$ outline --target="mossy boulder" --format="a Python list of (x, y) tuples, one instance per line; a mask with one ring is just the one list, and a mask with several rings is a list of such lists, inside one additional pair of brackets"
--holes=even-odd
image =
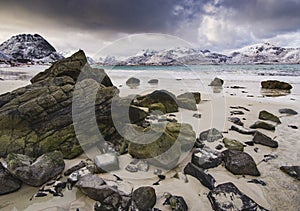
[(233, 150), (243, 151), (244, 149), (244, 145), (240, 142), (236, 140), (227, 138), (225, 138), (224, 137), (223, 142), (226, 148)]
[(260, 111), (259, 115), (259, 119), (263, 120), (267, 120), (275, 122), (280, 124), (281, 122), (279, 118), (273, 114), (267, 111), (263, 110), (264, 111)]

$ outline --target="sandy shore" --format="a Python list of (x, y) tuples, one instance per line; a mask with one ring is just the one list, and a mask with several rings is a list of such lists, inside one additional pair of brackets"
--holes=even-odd
[[(188, 123), (192, 125), (197, 135), (204, 130), (214, 127), (225, 132), (224, 137), (233, 138), (242, 142), (251, 140), (253, 136), (243, 135), (229, 129), (232, 123), (226, 120), (230, 115), (230, 106), (242, 106), (248, 108), (250, 111), (239, 117), (244, 118), (245, 127), (248, 127), (257, 120), (259, 111), (266, 110), (280, 116), (277, 109), (284, 108), (292, 108), (300, 113), (298, 92), (278, 98), (264, 98), (256, 89), (260, 86), (259, 82), (239, 82), (239, 86), (246, 86), (244, 90), (255, 97), (248, 97), (239, 90), (225, 87), (237, 83), (233, 81), (226, 81), (223, 90), (215, 90), (207, 86), (208, 78), (197, 85), (198, 80), (187, 79), (177, 80), (173, 77), (169, 78), (157, 76), (159, 80), (159, 85), (150, 85), (144, 82), (151, 76), (146, 77), (137, 89), (130, 89), (125, 84), (126, 80), (113, 73), (109, 75), (116, 86), (123, 85), (119, 87), (121, 96), (132, 94), (148, 93), (156, 89), (166, 89), (177, 95), (186, 91), (202, 91), (202, 101), (198, 106), (198, 111), (189, 111), (182, 108), (176, 115), (178, 121)], [(216, 180), (216, 185), (231, 181), (243, 192), (263, 207), (272, 210), (298, 210), (300, 206), (300, 199), (299, 194), (300, 186), (299, 181), (293, 179), (279, 170), (280, 165), (299, 165), (300, 155), (300, 147), (299, 143), (300, 131), (288, 127), (289, 124), (300, 126), (300, 115), (293, 116), (281, 116), (282, 124), (277, 126), (275, 132), (260, 130), (265, 134), (276, 139), (279, 143), (279, 148), (275, 149), (259, 145), (245, 147), (245, 151), (253, 157), (261, 174), (259, 178), (268, 184), (264, 186), (246, 182), (254, 177), (248, 176), (244, 177), (234, 175), (221, 166), (207, 170)], [(39, 189), (24, 185), (19, 191), (6, 195), (0, 196), (0, 210), (77, 210), (93, 210), (94, 201), (83, 195), (75, 188), (71, 191), (66, 189), (63, 198), (48, 196), (44, 198), (36, 198), (30, 201), (31, 196)], [(152, 186), (156, 189), (157, 199), (156, 207), (162, 210), (171, 210), (167, 207), (162, 205), (164, 192), (169, 192), (173, 194), (183, 196), (191, 211), (212, 210), (211, 206), (207, 197), (209, 190), (193, 177), (187, 176), (189, 182), (185, 181), (182, 171), (185, 166), (190, 160), (190, 155), (176, 168), (166, 173), (167, 179), (163, 181), (157, 186)], [(157, 177), (153, 173), (153, 166), (146, 175), (140, 175), (123, 171), (130, 158), (129, 154), (120, 158), (121, 171), (112, 172), (125, 180), (119, 184), (126, 192), (133, 188), (150, 185), (157, 181)], [(0, 89), (3, 93), (28, 84), (29, 80), (5, 80), (0, 82)], [(83, 155), (73, 160), (66, 160), (66, 169), (87, 157)], [(261, 162), (265, 154), (276, 154), (279, 158), (266, 162)], [(112, 174), (102, 174), (98, 176), (111, 180), (115, 179)], [(40, 71), (36, 68), (34, 70), (23, 68), (31, 74)], [(206, 144), (213, 148), (222, 141)], [(192, 117), (196, 113), (201, 113), (201, 119)], [(172, 178), (179, 171), (180, 179)], [(300, 89), (300, 84), (293, 84), (296, 90)], [(258, 147), (258, 152), (254, 152), (254, 147)], [(46, 69), (41, 66), (41, 70)]]

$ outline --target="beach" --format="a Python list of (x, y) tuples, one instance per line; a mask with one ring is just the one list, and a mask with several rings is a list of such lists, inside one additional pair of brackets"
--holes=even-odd
[[(241, 115), (232, 115), (243, 119), (245, 129), (258, 120), (259, 111), (265, 110), (279, 117), (282, 123), (276, 126), (276, 131), (269, 131), (262, 129), (258, 130), (279, 142), (279, 147), (275, 149), (257, 144), (245, 147), (244, 151), (253, 157), (261, 176), (257, 177), (235, 175), (230, 172), (222, 165), (207, 170), (216, 180), (216, 185), (228, 182), (234, 183), (241, 191), (267, 210), (298, 210), (300, 206), (300, 200), (299, 193), (300, 185), (299, 181), (289, 176), (280, 170), (280, 166), (289, 165), (299, 165), (300, 155), (300, 147), (299, 143), (300, 135), (299, 129), (293, 129), (288, 125), (295, 125), (299, 127), (300, 115), (287, 116), (277, 111), (283, 108), (290, 108), (300, 113), (299, 103), (300, 99), (300, 75), (270, 75), (266, 70), (263, 75), (256, 72), (238, 71), (234, 72), (210, 71), (202, 72), (191, 69), (187, 71), (178, 71), (171, 68), (165, 69), (161, 68), (157, 70), (127, 70), (109, 69), (105, 70), (112, 82), (120, 91), (119, 95), (123, 97), (134, 95), (144, 95), (162, 89), (170, 91), (177, 96), (185, 92), (201, 92), (201, 101), (197, 106), (197, 112), (180, 108), (178, 112), (174, 113), (178, 122), (190, 124), (198, 137), (201, 132), (211, 128), (215, 128), (223, 132), (224, 137), (238, 140), (243, 143), (253, 140), (251, 135), (244, 135), (230, 129), (232, 124), (227, 118), (231, 116), (232, 106), (247, 108)], [(182, 171), (191, 158), (191, 152), (176, 168), (164, 173), (167, 178), (158, 185), (151, 185), (157, 181), (157, 176), (153, 174), (155, 167), (151, 166), (149, 172), (142, 174), (128, 172), (124, 170), (131, 158), (128, 154), (120, 156), (120, 170), (113, 173), (121, 177), (124, 181), (118, 182), (120, 189), (130, 193), (131, 189), (135, 189), (141, 186), (152, 186), (156, 191), (157, 199), (155, 207), (164, 210), (172, 210), (167, 206), (163, 206), (165, 191), (183, 197), (191, 211), (208, 210), (213, 210), (207, 196), (209, 189), (205, 187), (196, 179), (187, 175), (187, 182)], [(92, 210), (95, 202), (76, 189), (63, 191), (64, 197), (56, 197), (48, 196), (44, 198), (34, 198), (30, 202), (30, 199), (39, 189), (24, 185), (19, 191), (9, 194), (0, 196), (0, 210), (77, 210)], [(1, 76), (4, 80), (0, 81), (0, 93), (2, 94), (24, 86), (30, 84), (29, 80), (39, 72), (44, 70), (47, 66), (28, 66), (30, 67), (6, 68), (0, 68), (6, 72), (21, 72), (27, 76), (20, 79)], [(284, 96), (268, 97), (261, 90), (261, 81), (272, 79), (288, 82), (293, 86), (291, 93)], [(135, 77), (141, 80), (139, 87), (131, 88), (126, 85), (126, 80), (131, 77)], [(67, 169), (88, 157), (83, 155), (71, 160), (65, 160)], [(216, 77), (223, 79), (224, 83), (222, 88), (207, 86)], [(247, 182), (255, 177), (266, 182), (266, 186)], [(112, 173), (98, 175), (108, 180), (116, 180)], [(264, 156), (271, 154), (278, 157), (267, 162), (263, 162)], [(223, 140), (213, 142), (204, 143), (213, 149)], [(158, 79), (158, 84), (148, 84), (149, 79)], [(201, 114), (201, 118), (194, 118), (193, 114)], [(172, 177), (178, 172), (179, 178)]]

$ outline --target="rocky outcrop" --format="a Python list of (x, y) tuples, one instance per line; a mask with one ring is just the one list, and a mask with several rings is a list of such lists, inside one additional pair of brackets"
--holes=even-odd
[(260, 172), (258, 170), (255, 162), (252, 157), (248, 154), (247, 153), (236, 150), (226, 150), (222, 152), (225, 165), (226, 169), (236, 175), (245, 175), (260, 176)]
[[(122, 140), (116, 131), (111, 116), (111, 106), (112, 98), (119, 92), (113, 85), (103, 69), (95, 69), (88, 66), (84, 51), (79, 51), (68, 58), (58, 61), (49, 68), (33, 77), (31, 80), (31, 84), (0, 96), (0, 156), (6, 156), (10, 153), (18, 153), (36, 157), (48, 152), (55, 150), (60, 150), (63, 154), (65, 158), (72, 158), (82, 153), (81, 145), (86, 146), (93, 146), (99, 141), (99, 137), (93, 138), (92, 134), (96, 131), (100, 131), (105, 140), (110, 141), (115, 145), (119, 145)], [(129, 116), (134, 119), (133, 123), (141, 119), (143, 114), (139, 113), (140, 109), (129, 107)], [(87, 142), (80, 145), (75, 133), (74, 124), (82, 133), (82, 139)], [(91, 125), (90, 121), (93, 117), (89, 109), (94, 108), (98, 125)], [(75, 125), (72, 118), (72, 111), (80, 115)], [(124, 113), (120, 111), (117, 115), (121, 118)], [(76, 95), (73, 94), (76, 88)], [(76, 102), (76, 107), (74, 107), (74, 102)], [(84, 133), (88, 133), (85, 138)]]
[(207, 130), (200, 133), (199, 138), (201, 141), (205, 141), (212, 142), (216, 141), (222, 138), (223, 138), (223, 136), (221, 132), (214, 128)]
[(140, 187), (132, 192), (132, 200), (137, 208), (138, 208), (138, 210), (144, 211), (151, 210), (154, 206), (156, 203), (156, 194), (154, 188), (146, 186), (144, 187)]
[(233, 183), (230, 182), (218, 185), (215, 189), (211, 190), (207, 196), (210, 202), (213, 209), (218, 211), (235, 210), (263, 211), (267, 211), (267, 210), (259, 205), (254, 201), (246, 195), (239, 190)]
[(11, 174), (25, 183), (32, 186), (40, 186), (49, 180), (60, 174), (64, 169), (65, 165), (62, 153), (58, 151), (47, 153), (35, 159), (34, 158), (19, 154), (9, 154), (7, 158), (7, 168)]
[(214, 81), (210, 81), (212, 82), (208, 85), (211, 86), (216, 86), (220, 87), (223, 85), (224, 81), (221, 79), (217, 77), (212, 80)]
[(256, 131), (253, 137), (253, 141), (255, 144), (259, 144), (267, 146), (274, 148), (277, 148), (278, 146), (278, 142), (269, 137), (262, 133), (258, 131)]
[(214, 185), (216, 181), (215, 180), (210, 174), (205, 173), (203, 169), (198, 167), (195, 165), (191, 163), (188, 163), (184, 169), (184, 174), (187, 174), (192, 176), (199, 180), (201, 184), (205, 186), (206, 187), (211, 190), (214, 189)]
[(275, 80), (268, 80), (266, 81), (262, 81), (261, 83), (261, 87), (265, 89), (274, 89), (285, 90), (289, 90), (293, 88), (292, 85), (291, 85), (288, 83)]
[(16, 191), (21, 187), (22, 183), (20, 180), (12, 176), (2, 164), (0, 161), (0, 195), (7, 194)]
[(182, 124), (173, 122), (169, 122), (166, 124), (162, 123), (154, 124), (150, 127), (146, 128), (139, 127), (134, 125), (129, 125), (130, 127), (126, 129), (126, 133), (125, 137), (127, 138), (129, 143), (128, 150), (129, 154), (133, 157), (139, 159), (148, 159), (152, 164), (164, 167), (174, 167), (177, 163), (182, 152), (186, 152), (190, 150), (193, 146), (195, 141), (195, 133), (190, 125), (186, 124)]
[(271, 113), (267, 111), (263, 110), (264, 111), (260, 111), (259, 115), (259, 119), (263, 120), (267, 120), (275, 122), (279, 124), (281, 123), (280, 119), (278, 117)]
[(151, 104), (159, 103), (163, 104), (165, 108), (167, 113), (177, 112), (178, 110), (178, 106), (177, 104), (175, 95), (165, 90), (157, 90), (145, 96), (140, 96), (133, 100), (133, 105), (145, 107), (149, 108)]

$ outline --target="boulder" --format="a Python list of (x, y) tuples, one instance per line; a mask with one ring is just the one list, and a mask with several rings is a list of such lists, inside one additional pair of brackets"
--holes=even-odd
[(35, 159), (31, 157), (25, 155), (17, 154), (12, 153), (8, 155), (6, 160), (7, 162), (7, 168), (11, 174), (20, 180), (29, 185), (34, 186), (40, 186), (51, 179), (62, 173), (64, 169), (65, 165), (62, 153), (58, 151), (53, 151), (55, 152), (50, 152), (43, 155)]
[(252, 129), (256, 129), (258, 128), (274, 131), (275, 129), (275, 125), (262, 121), (258, 120), (260, 121), (257, 121), (249, 127)]
[[(31, 84), (0, 96), (0, 156), (5, 157), (10, 153), (15, 153), (24, 154), (35, 158), (45, 153), (55, 150), (60, 150), (63, 154), (64, 158), (74, 158), (83, 152), (82, 146), (92, 146), (99, 141), (99, 137), (93, 138), (90, 134), (100, 130), (105, 140), (110, 141), (115, 144), (120, 138), (114, 127), (111, 117), (111, 104), (112, 98), (119, 92), (113, 85), (103, 69), (95, 69), (90, 67), (87, 62), (84, 52), (80, 50), (69, 58), (63, 59), (55, 63), (49, 68), (33, 77), (31, 80)], [(74, 125), (76, 125), (84, 131), (88, 137), (83, 137), (82, 140), (86, 140), (87, 143), (79, 143), (75, 131)], [(92, 107), (95, 111), (98, 125), (92, 126), (88, 125), (93, 114), (89, 111), (88, 107)], [(81, 115), (78, 122), (73, 122), (72, 114), (72, 110)], [(76, 106), (74, 111), (73, 101), (77, 102)], [(95, 95), (96, 101), (91, 94), (97, 91)], [(85, 127), (89, 128), (89, 131), (85, 131)], [(73, 94), (76, 87), (76, 95)]]
[(151, 104), (158, 103), (159, 103), (163, 104), (165, 108), (167, 113), (177, 112), (178, 110), (178, 106), (177, 104), (175, 95), (165, 90), (157, 90), (145, 96), (139, 96), (135, 99), (133, 100), (133, 104), (137, 106), (145, 107), (149, 108)]
[(158, 84), (158, 79), (152, 79), (147, 82), (150, 84), (156, 84), (154, 85)]
[(177, 98), (177, 102), (179, 107), (182, 108), (189, 110), (197, 111), (195, 110), (197, 110), (197, 106), (195, 101), (194, 99), (186, 98)]
[(17, 191), (21, 187), (22, 183), (20, 180), (12, 176), (2, 164), (0, 161), (0, 195), (6, 194)]
[(201, 101), (201, 93), (197, 92), (187, 92), (182, 94), (181, 94), (176, 97), (179, 98), (185, 98), (194, 100), (196, 104), (199, 104)]
[(227, 138), (225, 138), (224, 137), (223, 142), (226, 148), (231, 149), (229, 150), (233, 150), (244, 151), (244, 145), (240, 142), (236, 140)]
[(216, 78), (215, 77), (213, 81), (210, 81), (212, 82), (208, 85), (211, 86), (220, 86), (220, 88), (223, 84), (225, 82), (221, 79), (217, 77)]
[(280, 169), (281, 170), (291, 176), (297, 179), (298, 180), (300, 180), (300, 166), (281, 166)]
[(279, 118), (273, 114), (267, 111), (263, 110), (264, 111), (260, 111), (259, 115), (259, 119), (263, 120), (267, 120), (275, 122), (280, 124), (281, 122)]
[(132, 200), (135, 204), (138, 209), (139, 210), (143, 211), (147, 211), (152, 209), (156, 203), (156, 194), (154, 188), (147, 186), (143, 186), (145, 187), (140, 187), (132, 192)]
[(253, 138), (253, 142), (256, 144), (259, 144), (267, 146), (274, 148), (277, 148), (278, 146), (278, 142), (273, 140), (273, 139), (258, 131), (257, 130), (254, 134)]
[(192, 155), (192, 160), (191, 162), (197, 166), (204, 169), (212, 168), (216, 167), (220, 165), (222, 161), (222, 156), (220, 152), (213, 150), (206, 146), (205, 145), (202, 149), (200, 148), (195, 149), (195, 150)]
[(235, 210), (241, 210), (256, 211), (260, 210), (261, 211), (266, 211), (268, 210), (259, 205), (254, 201), (246, 195), (239, 190), (233, 183), (229, 182), (228, 183), (224, 183), (219, 185), (214, 189), (209, 192), (207, 196), (210, 202), (213, 209), (214, 210), (220, 211)]
[(123, 192), (119, 190), (118, 190), (117, 186), (111, 186), (107, 185), (105, 181), (101, 178), (96, 175), (88, 174), (78, 179), (80, 180), (76, 183), (76, 187), (80, 189), (79, 190), (90, 198), (94, 200), (98, 201), (102, 204), (101, 205), (98, 210), (108, 210), (104, 208), (109, 208), (109, 210), (128, 210), (128, 208), (130, 204), (130, 200), (128, 195), (127, 195)]
[(161, 103), (153, 103), (155, 104), (151, 104), (149, 107), (149, 113), (164, 114), (166, 113), (166, 109), (164, 105)]
[(298, 112), (292, 109), (286, 108), (282, 108), (284, 109), (279, 109), (279, 113), (281, 114), (296, 115), (298, 114)]
[(261, 87), (265, 89), (272, 89), (289, 90), (293, 88), (289, 83), (288, 83), (275, 80), (268, 80), (266, 81), (262, 81), (261, 83)]
[(126, 85), (131, 86), (129, 87), (134, 86), (139, 86), (140, 84), (140, 80), (136, 78), (132, 77), (130, 78), (126, 81)]
[(129, 154), (133, 157), (139, 159), (148, 159), (152, 164), (164, 167), (174, 167), (177, 163), (182, 152), (186, 152), (190, 150), (193, 146), (195, 141), (195, 133), (190, 125), (186, 124), (182, 124), (173, 122), (166, 123), (162, 123), (152, 124), (152, 127), (144, 128), (133, 125), (129, 125), (129, 127), (126, 131), (125, 137), (128, 138), (129, 145), (128, 150)]
[(236, 150), (226, 150), (222, 152), (225, 165), (225, 168), (231, 172), (236, 175), (245, 175), (260, 176), (260, 172), (258, 170), (255, 162), (252, 157), (248, 154), (244, 152)]
[(214, 189), (215, 179), (209, 174), (205, 173), (203, 169), (198, 167), (195, 165), (191, 163), (188, 163), (184, 169), (184, 174), (187, 174), (192, 176), (199, 180), (201, 184), (205, 186), (206, 187), (211, 190)]
[(214, 128), (207, 130), (200, 133), (199, 138), (201, 141), (205, 141), (212, 142), (216, 141), (222, 138), (223, 138), (223, 137), (222, 133), (218, 130)]
[(96, 166), (98, 171), (101, 172), (107, 172), (119, 170), (119, 162), (118, 157), (116, 154), (112, 153), (106, 153), (104, 154), (98, 155), (94, 157), (94, 162)]

